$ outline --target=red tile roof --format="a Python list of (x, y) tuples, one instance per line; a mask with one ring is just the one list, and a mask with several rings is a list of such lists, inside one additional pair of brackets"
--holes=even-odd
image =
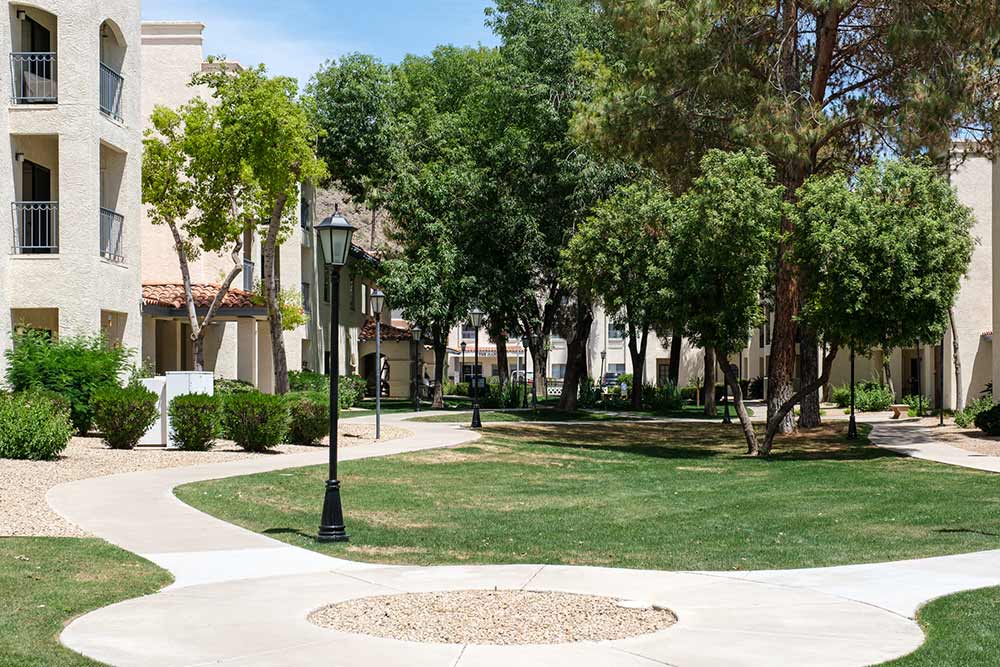
[[(410, 330), (394, 326), (386, 323), (382, 323), (381, 328), (381, 338), (383, 342), (390, 341), (408, 341), (412, 340), (412, 335)], [(359, 334), (359, 341), (362, 342), (374, 341), (376, 337), (376, 324), (374, 318), (368, 317)]]
[[(181, 309), (186, 308), (185, 290), (183, 284), (143, 284), (143, 305), (174, 309)], [(222, 300), (221, 309), (247, 309), (258, 308), (258, 304), (254, 303), (252, 294), (241, 289), (231, 288)], [(192, 291), (196, 309), (207, 309), (210, 305), (221, 288), (219, 284), (192, 284)]]

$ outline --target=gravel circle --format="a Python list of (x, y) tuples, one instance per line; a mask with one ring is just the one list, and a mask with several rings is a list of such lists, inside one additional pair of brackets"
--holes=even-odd
[[(107, 447), (100, 438), (74, 437), (58, 459), (51, 461), (0, 460), (0, 537), (22, 536), (87, 537), (88, 533), (59, 516), (49, 508), (45, 496), (49, 489), (66, 482), (121, 473), (233, 461), (259, 457), (315, 452), (322, 447), (283, 445), (265, 454), (245, 452), (230, 441), (220, 440), (212, 450), (207, 452), (187, 452), (156, 447), (140, 447), (133, 450), (113, 450)], [(341, 447), (369, 445), (374, 442), (374, 425), (341, 422), (339, 431)], [(410, 432), (394, 426), (382, 426), (382, 441), (406, 437)]]
[(676, 616), (667, 609), (607, 597), (566, 593), (511, 590), (463, 591), (400, 594), (355, 599), (325, 607), (312, 613), (308, 619), (318, 626), (339, 631), (407, 641), (433, 643), (507, 645), (530, 644), (559, 644), (572, 642), (615, 640), (647, 634), (666, 629), (676, 622)]

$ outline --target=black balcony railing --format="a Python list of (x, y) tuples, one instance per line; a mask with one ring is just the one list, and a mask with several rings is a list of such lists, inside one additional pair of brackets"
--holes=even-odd
[(122, 120), (121, 111), (122, 93), (124, 82), (122, 75), (103, 63), (100, 64), (100, 107), (101, 111), (116, 120)]
[(120, 263), (124, 261), (123, 246), (123, 239), (124, 217), (111, 209), (100, 208), (100, 252), (101, 256), (111, 261)]
[(58, 202), (48, 202), (27, 201), (12, 203), (14, 242), (13, 253), (18, 254), (53, 254), (59, 252)]
[(56, 52), (13, 52), (11, 58), (12, 99), (15, 104), (57, 103), (58, 98), (58, 89), (56, 77)]

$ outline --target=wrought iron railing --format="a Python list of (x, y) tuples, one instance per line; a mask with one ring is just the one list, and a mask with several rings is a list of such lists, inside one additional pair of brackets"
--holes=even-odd
[(124, 79), (121, 74), (103, 63), (100, 63), (100, 108), (102, 112), (110, 116), (116, 120), (121, 120), (121, 112), (122, 92), (124, 83)]
[(55, 103), (58, 99), (58, 89), (56, 75), (56, 52), (13, 52), (11, 56), (12, 99), (15, 104)]
[(100, 253), (102, 257), (114, 262), (124, 262), (123, 245), (123, 239), (124, 217), (113, 210), (100, 208)]
[(59, 253), (58, 202), (25, 201), (12, 203), (14, 242), (13, 253), (18, 254), (52, 254)]

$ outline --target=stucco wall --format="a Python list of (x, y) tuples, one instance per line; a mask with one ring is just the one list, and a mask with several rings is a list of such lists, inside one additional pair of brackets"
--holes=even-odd
[[(17, 198), (21, 165), (16, 162), (14, 152), (47, 152), (46, 161), (59, 157), (52, 174), (53, 196), (59, 203), (59, 254), (46, 255), (14, 255), (13, 224), (0, 224), (0, 243), (5, 249), (0, 262), (0, 354), (10, 343), (12, 308), (57, 308), (60, 334), (94, 334), (101, 331), (101, 309), (124, 314), (123, 344), (137, 350), (141, 341), (139, 307), (141, 293), (139, 248), (141, 137), (138, 82), (141, 69), (140, 9), (138, 0), (34, 0), (25, 10), (42, 23), (55, 21), (54, 46), (57, 56), (58, 100), (57, 104), (9, 105), (0, 126), (10, 139), (0, 145), (0, 194), (6, 208)], [(115, 264), (100, 257), (101, 144), (114, 148), (123, 158), (117, 166), (122, 187), (116, 201), (116, 210), (125, 217), (123, 264)], [(99, 111), (100, 29), (105, 20), (113, 21), (127, 45), (120, 65), (124, 82), (121, 123), (111, 119)], [(17, 4), (10, 2), (8, 12), (0, 13), (0, 50), (12, 51), (12, 35), (19, 32), (16, 16)], [(12, 86), (10, 68), (1, 68), (0, 82), (9, 97)]]

